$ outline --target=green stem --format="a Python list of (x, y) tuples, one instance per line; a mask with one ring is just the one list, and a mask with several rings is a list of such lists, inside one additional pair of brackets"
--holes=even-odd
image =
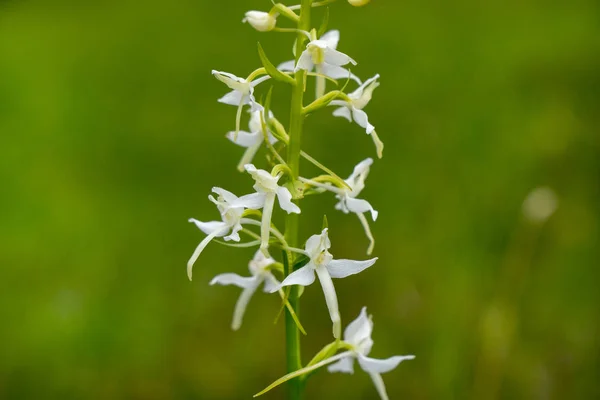
[[(294, 179), (299, 178), (300, 168), (301, 138), (302, 134), (304, 117), (303, 112), (303, 100), (306, 75), (304, 70), (300, 70), (295, 74), (296, 84), (293, 90), (291, 104), (289, 139), (287, 150), (287, 163), (291, 170)], [(289, 311), (285, 311), (287, 370), (289, 374), (302, 368), (300, 345), (300, 333)], [(298, 232), (299, 220), (297, 214), (291, 213), (286, 217), (285, 226), (285, 238), (289, 246), (298, 247)], [(310, 13), (312, 0), (301, 0), (301, 6), (298, 29), (305, 31), (310, 31)], [(288, 400), (298, 400), (302, 399), (303, 385), (300, 379), (294, 378), (288, 382)], [(295, 310), (296, 315), (299, 315), (299, 286), (292, 286), (289, 295), (290, 306)], [(298, 33), (296, 48), (296, 61), (303, 51), (306, 38), (303, 33)], [(292, 272), (293, 260), (289, 260), (287, 274)]]

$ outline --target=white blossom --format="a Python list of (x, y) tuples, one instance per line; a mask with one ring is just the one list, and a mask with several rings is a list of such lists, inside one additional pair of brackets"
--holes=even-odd
[(270, 76), (266, 75), (251, 81), (234, 75), (230, 73), (213, 70), (212, 73), (218, 80), (226, 84), (232, 91), (226, 94), (217, 101), (229, 105), (237, 106), (238, 110), (236, 116), (236, 135), (240, 128), (241, 112), (244, 105), (250, 105), (252, 111), (258, 111), (263, 110), (263, 106), (256, 102), (254, 95), (254, 88), (259, 84), (270, 78)]
[(223, 237), (225, 241), (240, 241), (240, 237), (238, 232), (242, 229), (241, 220), (245, 207), (233, 205), (238, 199), (236, 195), (224, 189), (217, 187), (213, 187), (212, 192), (218, 195), (216, 199), (211, 195), (208, 196), (210, 201), (216, 205), (221, 215), (222, 221), (217, 221), (203, 222), (190, 217), (189, 222), (193, 223), (203, 232), (207, 235), (205, 239), (200, 242), (187, 264), (187, 271), (189, 279), (192, 280), (192, 272), (193, 266), (201, 253), (211, 240), (217, 237)]
[(304, 254), (309, 257), (310, 261), (304, 266), (288, 275), (281, 284), (281, 287), (285, 286), (296, 285), (306, 286), (310, 285), (314, 282), (316, 273), (320, 281), (333, 325), (333, 329), (334, 337), (339, 338), (341, 334), (341, 321), (338, 306), (337, 297), (333, 283), (331, 278), (344, 278), (361, 272), (375, 263), (377, 258), (363, 261), (345, 260), (347, 259), (334, 260), (332, 254), (327, 250), (332, 246), (328, 236), (328, 229), (326, 228), (318, 235), (313, 235), (306, 241)]
[(402, 361), (415, 359), (415, 355), (395, 356), (385, 359), (377, 359), (366, 357), (370, 352), (373, 345), (373, 341), (371, 337), (373, 326), (371, 318), (367, 316), (366, 307), (363, 307), (359, 316), (347, 326), (344, 332), (344, 342), (351, 348), (350, 352), (342, 353), (343, 355), (335, 364), (331, 364), (327, 369), (331, 372), (353, 373), (353, 368), (354, 360), (357, 359), (361, 368), (370, 375), (377, 390), (382, 400), (388, 400), (386, 389), (382, 378), (380, 374), (388, 372), (396, 368)]
[(342, 188), (341, 192), (337, 192), (336, 197), (339, 201), (335, 206), (336, 210), (340, 210), (346, 213), (355, 213), (358, 217), (366, 234), (370, 241), (370, 245), (366, 253), (371, 255), (374, 245), (374, 239), (364, 213), (370, 212), (373, 221), (377, 221), (378, 213), (367, 200), (359, 199), (357, 197), (365, 187), (365, 181), (369, 173), (370, 167), (374, 161), (370, 158), (367, 158), (356, 165), (352, 174), (344, 182), (352, 189)]
[(278, 69), (282, 71), (296, 71), (300, 69), (304, 69), (310, 72), (316, 67), (317, 72), (334, 79), (345, 79), (350, 78), (356, 81), (359, 85), (363, 82), (358, 77), (341, 66), (350, 63), (356, 65), (356, 62), (349, 57), (342, 53), (336, 52), (340, 37), (340, 33), (337, 29), (326, 32), (319, 40), (312, 41), (307, 45), (307, 49), (303, 52), (297, 66), (295, 60), (286, 61), (278, 66)]
[(261, 249), (267, 249), (270, 235), (270, 227), (275, 198), (278, 199), (280, 207), (288, 213), (295, 213), (299, 214), (301, 211), (299, 207), (292, 202), (292, 196), (287, 188), (278, 185), (278, 181), (281, 176), (273, 176), (268, 172), (261, 169), (257, 169), (253, 164), (246, 164), (245, 168), (255, 181), (254, 188), (257, 192), (243, 196), (236, 200), (235, 205), (251, 209), (262, 209), (261, 236)]
[(373, 92), (380, 84), (378, 80), (380, 76), (378, 74), (363, 83), (362, 85), (353, 92), (347, 95), (349, 100), (332, 100), (329, 105), (336, 106), (340, 106), (333, 113), (334, 116), (346, 118), (350, 122), (354, 121), (360, 126), (365, 129), (367, 134), (371, 135), (377, 149), (378, 156), (381, 158), (383, 149), (383, 144), (379, 139), (375, 131), (375, 127), (369, 122), (367, 113), (363, 110), (371, 100)]
[(226, 273), (215, 276), (211, 281), (209, 285), (234, 285), (243, 289), (241, 294), (236, 303), (231, 328), (237, 331), (241, 326), (244, 314), (248, 304), (251, 298), (259, 286), (264, 282), (264, 292), (269, 293), (280, 284), (270, 271), (268, 267), (275, 263), (274, 259), (267, 257), (259, 250), (255, 253), (254, 257), (249, 263), (250, 277), (243, 277), (234, 273)]
[[(251, 117), (249, 123), (249, 132), (243, 131), (239, 131), (237, 135), (235, 131), (231, 131), (226, 134), (227, 138), (234, 143), (246, 149), (238, 166), (238, 170), (243, 171), (244, 169), (244, 165), (251, 163), (264, 140), (264, 133), (261, 121), (261, 116), (263, 115), (263, 111), (258, 110), (251, 113)], [(272, 144), (276, 143), (277, 139), (269, 132), (267, 132), (269, 142)], [(269, 112), (270, 117), (273, 118), (273, 113)]]

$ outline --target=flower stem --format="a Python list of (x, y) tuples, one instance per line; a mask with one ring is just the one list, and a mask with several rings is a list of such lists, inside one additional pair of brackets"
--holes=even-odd
[[(287, 148), (287, 163), (291, 170), (294, 179), (298, 178), (300, 172), (299, 168), (301, 148), (301, 139), (304, 119), (303, 110), (303, 100), (306, 75), (304, 69), (295, 73), (296, 84), (293, 90), (291, 104), (289, 142)], [(286, 338), (287, 372), (291, 373), (302, 368), (300, 345), (300, 333), (290, 312), (286, 310), (285, 318)], [(286, 217), (285, 228), (285, 238), (289, 246), (298, 247), (298, 214), (291, 213)], [(301, 5), (298, 29), (305, 31), (310, 31), (310, 13), (312, 0), (301, 0)], [(302, 399), (303, 384), (297, 377), (288, 382), (288, 400), (298, 400)], [(289, 302), (292, 309), (299, 315), (299, 286), (292, 286), (289, 295)], [(306, 38), (303, 33), (298, 33), (296, 48), (296, 59), (301, 55)], [(288, 269), (285, 274), (293, 272), (293, 260), (288, 260)]]

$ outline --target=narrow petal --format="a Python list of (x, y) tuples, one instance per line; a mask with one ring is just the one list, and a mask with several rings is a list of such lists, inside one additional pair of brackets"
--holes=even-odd
[(320, 66), (322, 67), (322, 73), (327, 76), (334, 79), (347, 79), (349, 78), (355, 80), (359, 85), (363, 82), (359, 78), (348, 70), (342, 67), (334, 65), (324, 63)]
[(291, 60), (282, 63), (278, 65), (277, 69), (281, 71), (294, 71), (295, 67), (295, 60)]
[(294, 72), (296, 72), (300, 70), (305, 70), (309, 72), (313, 69), (314, 66), (311, 55), (306, 49), (301, 55), (296, 66), (294, 70)]
[(259, 143), (255, 145), (247, 148), (244, 153), (240, 161), (237, 166), (238, 171), (243, 172), (244, 170), (244, 165), (248, 164), (248, 163), (252, 162), (254, 157), (260, 148), (261, 143)]
[(334, 50), (337, 48), (340, 38), (340, 32), (337, 30), (331, 30), (322, 35), (319, 39), (326, 42), (327, 43), (327, 47)]
[(244, 314), (248, 304), (251, 298), (255, 292), (258, 286), (262, 281), (261, 279), (255, 279), (254, 284), (251, 286), (244, 289), (241, 294), (236, 303), (231, 327), (234, 331), (239, 329), (241, 326)]
[(225, 84), (232, 89), (236, 89), (239, 84), (245, 82), (245, 80), (233, 74), (226, 72), (214, 70), (212, 70), (212, 73), (214, 77)]
[(353, 367), (354, 361), (353, 357), (347, 357), (341, 359), (341, 360), (336, 363), (331, 365), (328, 367), (328, 371), (332, 373), (337, 372), (353, 374), (354, 370)]
[(330, 275), (327, 268), (319, 266), (315, 269), (321, 285), (333, 325), (333, 335), (338, 340), (341, 336), (341, 322), (337, 297), (335, 289)]
[(347, 55), (334, 49), (328, 48), (324, 50), (324, 61), (329, 64), (338, 66), (342, 66), (352, 62), (353, 65), (357, 65), (357, 62)]
[(355, 122), (360, 126), (364, 128), (365, 128), (367, 134), (371, 134), (375, 128), (374, 127), (373, 125), (369, 123), (367, 113), (362, 110), (356, 109), (358, 108), (353, 107), (352, 110), (352, 116)]
[(225, 104), (236, 106), (239, 106), (242, 101), (243, 95), (240, 91), (234, 90), (230, 92), (229, 92), (219, 99), (218, 98), (218, 102)]
[(230, 204), (231, 207), (243, 207), (249, 209), (259, 209), (263, 207), (265, 203), (265, 194), (256, 192), (246, 195), (240, 197)]
[(253, 80), (250, 84), (251, 87), (255, 87), (261, 83), (271, 78), (269, 75), (264, 75), (259, 78)]
[(290, 274), (281, 282), (280, 286), (275, 288), (271, 293), (272, 293), (280, 289), (281, 287), (294, 285), (307, 286), (311, 285), (315, 279), (315, 274), (313, 269), (310, 263), (305, 266), (295, 271)]
[(359, 353), (358, 357), (358, 361), (362, 369), (367, 372), (380, 374), (381, 373), (385, 373), (390, 371), (397, 367), (399, 363), (405, 360), (411, 360), (415, 358), (414, 355), (400, 356), (394, 356), (387, 359), (376, 359), (367, 357)]
[(212, 234), (214, 232), (218, 231), (222, 231), (227, 228), (227, 224), (222, 221), (214, 221), (204, 222), (197, 220), (193, 218), (189, 218), (188, 222), (194, 223), (202, 232), (208, 235)]
[(237, 274), (233, 273), (224, 273), (216, 276), (210, 281), (209, 285), (224, 285), (222, 286), (233, 285), (242, 288), (248, 288), (256, 285), (257, 277), (243, 277)]
[(238, 198), (236, 195), (231, 192), (219, 187), (213, 187), (211, 192), (215, 193), (223, 198), (226, 202), (230, 204)]
[(350, 122), (352, 122), (352, 117), (351, 112), (348, 107), (344, 106), (337, 109), (333, 112), (333, 115), (337, 117), (342, 117), (346, 119)]
[(264, 205), (262, 213), (261, 230), (261, 249), (267, 249), (269, 244), (270, 234), (271, 221), (274, 204), (275, 198), (275, 193), (266, 193), (265, 198)]
[(315, 255), (320, 253), (325, 250), (329, 249), (331, 246), (331, 242), (328, 236), (328, 228), (324, 228), (321, 234), (313, 235), (306, 241), (305, 248), (306, 253), (310, 255)]
[(204, 238), (197, 247), (191, 257), (188, 261), (187, 266), (187, 270), (188, 278), (192, 281), (192, 274), (193, 266), (196, 261), (206, 246), (216, 237), (224, 235), (227, 231), (225, 229), (220, 231), (215, 231)]
[(332, 278), (344, 278), (359, 273), (373, 265), (377, 261), (378, 257), (372, 259), (363, 261), (348, 260), (344, 259), (337, 260), (333, 260), (327, 265), (327, 269)]
[(261, 143), (263, 139), (262, 133), (258, 132), (253, 133), (244, 131), (239, 131), (236, 138), (234, 131), (231, 131), (226, 134), (227, 139), (240, 146), (248, 148), (256, 145)]
[(374, 222), (377, 219), (378, 213), (377, 211), (373, 209), (373, 208), (368, 201), (362, 199), (358, 199), (347, 196), (345, 200), (346, 206), (349, 211), (356, 213), (361, 213), (370, 212)]
[(278, 197), (280, 207), (289, 214), (289, 213), (293, 213), (300, 214), (301, 212), (300, 208), (295, 204), (290, 200), (292, 200), (292, 196), (288, 189), (284, 187), (279, 186), (277, 189), (277, 199)]
[(370, 228), (369, 224), (365, 216), (361, 213), (356, 213), (357, 216), (362, 225), (366, 235), (370, 242), (369, 246), (367, 250), (367, 255), (371, 255), (373, 251), (375, 243), (375, 240), (371, 231)]
[(371, 336), (373, 324), (367, 315), (367, 311), (366, 307), (363, 307), (358, 317), (349, 324), (346, 328), (344, 332), (344, 339), (345, 341), (356, 345)]
[(241, 224), (238, 222), (231, 229), (231, 233), (228, 235), (222, 238), (226, 241), (232, 241), (239, 242), (240, 240), (239, 231), (243, 228)]
[(369, 373), (376, 389), (381, 399), (382, 400), (389, 400), (389, 398), (387, 394), (384, 382), (380, 374), (374, 373)]

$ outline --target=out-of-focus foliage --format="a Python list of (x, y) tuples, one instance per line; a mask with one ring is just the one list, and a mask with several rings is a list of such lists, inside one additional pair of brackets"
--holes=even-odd
[[(0, 1), (0, 397), (8, 399), (245, 399), (284, 373), (283, 325), (272, 325), (280, 306), (275, 296), (258, 295), (251, 301), (242, 330), (231, 333), (229, 325), (237, 289), (207, 286), (209, 279), (224, 270), (244, 273), (252, 250), (232, 250), (211, 243), (196, 266), (192, 284), (186, 278), (185, 263), (202, 235), (186, 218), (215, 219), (219, 215), (206, 197), (214, 184), (242, 193), (251, 191), (251, 180), (234, 169), (242, 151), (223, 137), (233, 126), (235, 109), (215, 102), (227, 89), (209, 74), (213, 67), (243, 76), (259, 65), (255, 42), (260, 41), (274, 63), (291, 58), (292, 36), (257, 33), (240, 22), (246, 9), (268, 9), (270, 1), (57, 1)], [(337, 285), (343, 320), (351, 321), (366, 304), (376, 321), (374, 357), (413, 353), (418, 357), (384, 376), (392, 399), (588, 399), (600, 397), (599, 227), (600, 181), (600, 3), (589, 0), (563, 2), (466, 0), (456, 2), (375, 0), (360, 10), (341, 1), (331, 8), (331, 26), (342, 31), (340, 49), (360, 61), (354, 72), (365, 78), (380, 72), (381, 84), (367, 110), (386, 146), (384, 159), (375, 163), (364, 195), (381, 213), (373, 227), (379, 264), (359, 277), (346, 279)], [(372, 143), (360, 128), (322, 112), (308, 120), (304, 148), (344, 177), (365, 156), (374, 156)], [(334, 198), (304, 200), (302, 237), (318, 232), (324, 211), (328, 215), (334, 257), (362, 258), (367, 244), (357, 219), (332, 210)], [(322, 372), (311, 378), (306, 398), (374, 399), (375, 393), (368, 376), (357, 370), (354, 377)], [(319, 288), (306, 288), (301, 318), (310, 335), (304, 341), (305, 360), (330, 340), (331, 327)], [(560, 200), (557, 211), (544, 225), (527, 222), (520, 209), (527, 194), (537, 186), (550, 186)], [(289, 96), (284, 85), (275, 85), (274, 111), (285, 110)], [(280, 399), (284, 392), (278, 388), (264, 398)]]

